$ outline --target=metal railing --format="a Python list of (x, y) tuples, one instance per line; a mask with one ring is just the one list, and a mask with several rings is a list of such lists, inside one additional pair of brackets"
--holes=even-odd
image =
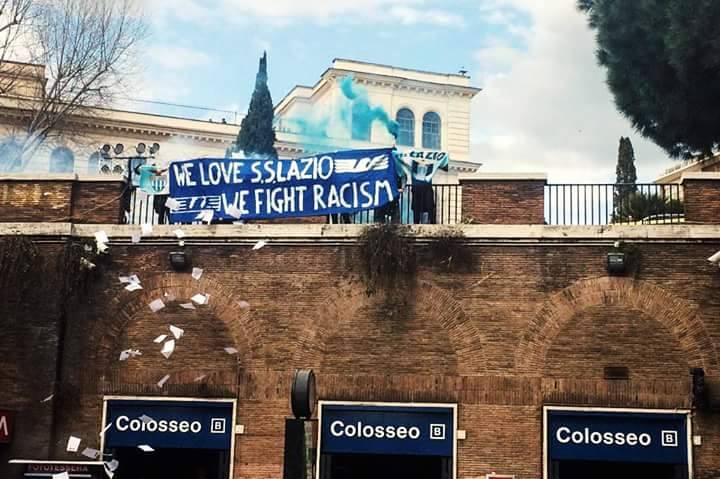
[[(457, 224), (461, 222), (462, 212), (461, 195), (461, 185), (438, 184), (427, 187), (411, 185), (405, 186), (397, 201), (380, 208), (369, 210), (365, 210), (352, 214), (342, 214), (330, 215), (327, 219), (328, 223), (337, 224), (366, 224), (382, 222), (393, 222), (405, 224)], [(126, 223), (131, 224), (168, 224), (167, 211), (164, 206), (167, 195), (150, 195), (136, 188), (129, 194), (126, 217)]]
[(676, 224), (684, 222), (683, 188), (681, 184), (552, 184), (545, 187), (545, 223), (551, 225), (603, 225), (618, 224), (631, 225), (654, 224)]
[(409, 185), (405, 186), (397, 201), (384, 207), (371, 210), (366, 210), (350, 215), (331, 215), (329, 222), (334, 223), (359, 224), (384, 223), (419, 224), (457, 224), (461, 222), (462, 212), (461, 197), (461, 185), (439, 184), (428, 187)]

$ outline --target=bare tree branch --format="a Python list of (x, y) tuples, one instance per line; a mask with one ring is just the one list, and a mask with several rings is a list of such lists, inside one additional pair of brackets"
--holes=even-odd
[[(0, 55), (0, 77), (7, 76), (14, 79), (14, 85), (30, 82), (43, 87), (39, 95), (26, 95), (17, 88), (5, 88), (0, 81), (0, 96), (7, 94), (15, 98), (27, 117), (19, 142), (22, 146), (22, 155), (19, 162), (24, 168), (39, 148), (50, 138), (72, 133), (73, 117), (91, 115), (94, 108), (107, 106), (127, 75), (127, 67), (132, 60), (138, 43), (146, 36), (145, 26), (135, 7), (133, 0), (0, 0), (0, 19), (11, 13), (6, 32), (17, 27), (11, 24), (17, 17), (24, 28), (17, 28), (31, 37), (28, 47), (31, 63), (44, 65), (44, 68), (28, 68), (28, 64), (20, 64), (17, 72), (9, 71), (11, 63), (6, 61), (8, 72), (3, 71), (3, 61)], [(0, 21), (0, 36), (4, 26)], [(7, 50), (14, 46), (10, 40)], [(15, 3), (23, 3), (21, 9)]]

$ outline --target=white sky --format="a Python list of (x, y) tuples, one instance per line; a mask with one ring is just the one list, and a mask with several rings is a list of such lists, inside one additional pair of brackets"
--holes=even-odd
[(473, 104), (473, 158), (484, 163), (484, 171), (517, 171), (548, 172), (550, 182), (589, 182), (614, 181), (619, 136), (630, 136), (634, 147), (639, 181), (651, 181), (673, 163), (660, 148), (636, 134), (628, 121), (617, 112), (610, 92), (605, 83), (605, 73), (594, 61), (595, 40), (583, 17), (575, 10), (575, 0), (508, 0), (491, 3), (499, 10), (504, 4), (526, 12), (532, 17), (532, 26), (518, 30), (518, 35), (525, 43), (526, 49), (513, 48), (510, 42), (497, 41), (476, 52), (475, 82), (483, 88)]

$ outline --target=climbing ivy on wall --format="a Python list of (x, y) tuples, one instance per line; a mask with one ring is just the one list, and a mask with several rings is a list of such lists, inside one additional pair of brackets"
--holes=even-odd
[[(94, 241), (71, 239), (66, 241), (62, 248), (61, 253), (54, 258), (47, 253), (42, 254), (30, 236), (24, 235), (0, 236), (0, 296), (10, 303), (31, 300), (30, 293), (54, 279), (50, 274), (54, 273), (59, 283), (59, 300), (62, 307), (66, 307), (83, 294), (110, 259), (108, 254), (99, 252)], [(51, 266), (54, 261), (56, 266), (54, 271)]]
[(41, 280), (43, 262), (37, 247), (28, 236), (21, 235), (0, 237), (0, 297), (10, 302), (23, 300), (35, 281)]
[(416, 259), (413, 239), (410, 230), (407, 226), (388, 223), (366, 226), (360, 236), (360, 264), (362, 268), (362, 276), (366, 286), (367, 295), (375, 294), (380, 289), (386, 292), (401, 288), (413, 275), (416, 265)]

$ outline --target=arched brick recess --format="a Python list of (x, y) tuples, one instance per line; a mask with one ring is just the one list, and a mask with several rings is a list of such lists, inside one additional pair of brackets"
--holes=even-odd
[(234, 344), (227, 344), (238, 349), (238, 361), (241, 366), (249, 366), (253, 359), (258, 356), (257, 350), (263, 342), (259, 339), (262, 334), (260, 325), (252, 319), (252, 307), (244, 309), (239, 304), (240, 299), (235, 296), (232, 291), (205, 275), (198, 281), (186, 274), (159, 274), (141, 278), (143, 289), (135, 292), (129, 292), (121, 288), (117, 295), (110, 302), (107, 315), (95, 323), (91, 337), (97, 345), (93, 355), (93, 360), (96, 367), (103, 374), (109, 370), (110, 366), (117, 362), (118, 344), (127, 325), (139, 314), (144, 313), (151, 301), (160, 298), (167, 302), (166, 293), (175, 297), (177, 303), (190, 302), (190, 298), (198, 293), (210, 294), (209, 304), (196, 308), (206, 308), (224, 324)]
[[(484, 336), (472, 323), (459, 302), (454, 299), (449, 292), (428, 282), (419, 281), (411, 301), (415, 301), (414, 307), (418, 313), (431, 318), (442, 332), (443, 336), (437, 340), (447, 340), (451, 350), (446, 352), (455, 356), (458, 374), (475, 374), (485, 371), (487, 363), (483, 349)], [(313, 318), (308, 318), (303, 326), (305, 332), (297, 341), (297, 347), (294, 357), (294, 364), (321, 369), (328, 352), (328, 340), (342, 340), (341, 332), (344, 327), (349, 326), (358, 315), (366, 314), (379, 301), (379, 297), (367, 297), (364, 286), (359, 283), (349, 283), (337, 288), (335, 294), (328, 294), (324, 305)], [(403, 323), (397, 323), (398, 331), (392, 334), (403, 335)], [(377, 365), (381, 365), (381, 358), (376, 358)], [(433, 337), (426, 340), (433, 341)]]
[(590, 307), (606, 304), (622, 305), (643, 312), (646, 317), (652, 318), (664, 326), (678, 342), (686, 357), (688, 364), (698, 367), (703, 367), (710, 374), (716, 373), (718, 365), (716, 349), (695, 306), (689, 302), (676, 297), (668, 291), (644, 281), (613, 277), (603, 277), (581, 281), (555, 294), (541, 306), (528, 326), (521, 340), (515, 356), (515, 362), (518, 372), (535, 375), (542, 373), (547, 352), (561, 330), (576, 313)]

